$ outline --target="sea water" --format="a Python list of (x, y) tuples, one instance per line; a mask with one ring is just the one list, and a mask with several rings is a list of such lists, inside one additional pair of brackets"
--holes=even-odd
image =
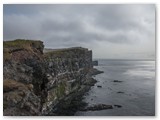
[[(88, 103), (88, 106), (98, 104), (103, 104), (112, 105), (113, 109), (102, 110), (98, 111), (79, 111), (74, 115), (81, 116), (151, 116), (155, 115), (155, 82), (156, 84), (155, 77), (155, 61), (129, 60), (98, 60), (99, 64), (99, 65), (94, 68), (96, 68), (105, 72), (94, 77), (97, 81), (97, 82), (84, 97), (84, 101)], [(123, 106), (119, 108), (118, 107), (114, 107), (114, 105), (119, 105)], [(123, 82), (114, 82), (114, 80), (118, 80)], [(102, 88), (98, 87), (97, 86), (102, 86)]]

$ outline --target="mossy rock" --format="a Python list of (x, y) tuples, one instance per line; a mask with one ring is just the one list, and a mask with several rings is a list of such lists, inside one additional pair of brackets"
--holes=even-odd
[(58, 98), (60, 98), (65, 95), (65, 91), (66, 87), (65, 89), (66, 85), (63, 81), (62, 83), (59, 84), (56, 89), (56, 94)]
[(59, 100), (60, 99), (64, 96), (65, 96), (66, 87), (65, 89), (66, 85), (64, 83), (60, 83), (57, 85), (58, 86), (49, 91), (48, 97), (47, 101), (49, 102), (50, 101), (55, 101), (55, 99)]
[(9, 61), (11, 58), (11, 54), (10, 54), (8, 49), (5, 49), (3, 52), (3, 60), (5, 61)]
[(3, 100), (3, 109), (4, 109), (8, 108), (9, 104), (8, 106), (8, 102)]
[(28, 90), (28, 85), (24, 85), (23, 83), (18, 82), (14, 80), (11, 80), (7, 79), (3, 81), (3, 91), (6, 92), (12, 91), (18, 89), (22, 88), (23, 89), (25, 90), (23, 91)]

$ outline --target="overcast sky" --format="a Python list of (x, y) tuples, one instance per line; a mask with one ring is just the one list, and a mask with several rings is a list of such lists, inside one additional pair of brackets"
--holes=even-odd
[(4, 5), (4, 21), (3, 25), (4, 29), (4, 35), (3, 33), (4, 40), (11, 40), (20, 38), (27, 39), (35, 39), (42, 40), (44, 43), (46, 48), (62, 48), (80, 46), (88, 48), (92, 50), (94, 58), (106, 58), (129, 59), (151, 59), (155, 58), (155, 5), (117, 5), (109, 5), (102, 4), (104, 5)]

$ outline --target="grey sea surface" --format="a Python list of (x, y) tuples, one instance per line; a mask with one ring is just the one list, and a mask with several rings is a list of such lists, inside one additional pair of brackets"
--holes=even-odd
[[(105, 72), (103, 73), (95, 76), (94, 78), (98, 81), (84, 97), (84, 101), (88, 103), (88, 106), (95, 104), (102, 104), (113, 105), (113, 108), (113, 109), (102, 110), (96, 111), (78, 111), (74, 114), (77, 116), (154, 116), (155, 114), (155, 65), (155, 61), (151, 61), (125, 60), (98, 60), (100, 66), (96, 66), (97, 69)], [(114, 106), (115, 105), (120, 105), (123, 107), (119, 108)], [(123, 82), (114, 82), (114, 80), (118, 80)], [(102, 86), (102, 88), (98, 87), (97, 86), (97, 85)]]

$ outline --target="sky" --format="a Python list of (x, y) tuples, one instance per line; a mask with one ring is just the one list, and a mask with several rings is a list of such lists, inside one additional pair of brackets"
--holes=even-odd
[(37, 5), (35, 4), (5, 4), (3, 7), (3, 40), (26, 39), (38, 40), (42, 40), (46, 48), (51, 48), (55, 49), (60, 48), (77, 47), (81, 46), (82, 47), (89, 48), (93, 53), (93, 58), (114, 59), (155, 59), (155, 31), (156, 9), (154, 4), (90, 4), (62, 4), (60, 5), (56, 4), (52, 4), (48, 5), (42, 4)]

